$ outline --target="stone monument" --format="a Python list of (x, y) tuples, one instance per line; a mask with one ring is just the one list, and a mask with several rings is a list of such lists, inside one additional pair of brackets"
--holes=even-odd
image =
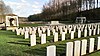
[(18, 16), (14, 14), (9, 14), (5, 16), (6, 18), (6, 23), (5, 21), (6, 25), (6, 30), (11, 30), (16, 29), (19, 25), (18, 20)]
[(64, 25), (66, 24), (60, 23), (58, 22), (60, 21), (52, 21), (47, 24), (45, 25)]
[(80, 24), (85, 23), (86, 23), (86, 17), (76, 17), (76, 23), (82, 23)]

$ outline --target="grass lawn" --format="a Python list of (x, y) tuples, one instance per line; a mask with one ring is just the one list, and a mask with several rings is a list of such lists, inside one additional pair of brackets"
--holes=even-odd
[[(24, 36), (18, 36), (13, 32), (4, 30), (0, 30), (0, 56), (46, 56), (46, 47), (52, 45), (56, 45), (57, 49), (57, 56), (65, 56), (66, 52), (66, 42), (78, 40), (86, 39), (93, 38), (91, 37), (96, 38), (98, 36), (100, 35), (98, 35), (89, 37), (85, 37), (78, 39), (80, 38), (76, 38), (73, 40), (68, 39), (70, 38), (69, 34), (66, 34), (67, 37), (65, 38), (68, 40), (63, 41), (62, 42), (60, 37), (59, 40), (59, 41), (54, 43), (53, 40), (53, 36), (47, 37), (47, 43), (46, 44), (42, 44), (41, 46), (40, 41), (40, 37), (37, 37), (37, 45), (32, 47), (30, 47), (30, 45), (29, 41), (30, 43), (29, 39), (24, 39), (23, 40)], [(20, 24), (20, 27), (33, 26), (40, 26), (44, 24)], [(86, 56), (100, 56), (100, 51), (96, 51), (98, 52), (95, 52), (91, 54), (87, 54)], [(74, 34), (77, 35), (77, 33)], [(61, 35), (58, 36), (61, 37)]]
[(100, 56), (100, 51), (96, 51), (98, 52), (95, 52), (91, 54), (87, 55), (90, 56)]
[[(79, 38), (73, 39), (75, 40), (70, 40), (60, 41), (55, 43), (51, 42), (45, 43), (47, 44), (42, 44), (41, 46), (40, 42), (40, 38), (38, 36), (37, 38), (38, 42), (37, 40), (37, 45), (32, 47), (30, 47), (29, 39), (23, 39), (24, 36), (16, 36), (16, 34), (10, 31), (0, 30), (0, 56), (46, 56), (46, 46), (52, 45), (56, 45), (57, 47), (57, 56), (65, 56), (65, 52), (66, 48), (65, 45), (66, 47), (66, 42), (78, 40), (80, 40), (84, 39), (84, 38), (78, 39)], [(100, 56), (100, 51), (90, 54), (86, 55), (88, 56)], [(50, 37), (47, 37), (48, 39), (47, 38), (48, 42), (50, 38), (51, 39)], [(95, 38), (98, 36), (90, 36)], [(89, 37), (85, 38), (85, 39), (91, 38)]]

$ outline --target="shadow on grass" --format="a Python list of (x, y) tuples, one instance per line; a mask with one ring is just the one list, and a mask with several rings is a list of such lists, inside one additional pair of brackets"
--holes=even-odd
[[(44, 46), (40, 47), (40, 45), (38, 46), (35, 47), (37, 48), (33, 47), (33, 49), (24, 51), (23, 52), (37, 56), (46, 56), (46, 50), (47, 52), (46, 47), (47, 46), (43, 47)], [(65, 50), (65, 44), (60, 44), (62, 45), (57, 45), (57, 47), (56, 51), (57, 51), (56, 55), (59, 56), (65, 56), (66, 52), (65, 54), (66, 50), (65, 52), (66, 48)]]
[(15, 35), (15, 33), (7, 31), (0, 31), (0, 34), (3, 35)]
[(21, 36), (13, 35), (8, 37), (12, 38), (16, 38), (23, 39), (24, 36)]
[[(91, 54), (95, 54), (95, 53), (100, 51), (100, 50), (95, 50), (95, 51), (91, 53), (88, 53), (85, 55), (82, 56), (90, 56)], [(98, 52), (97, 56), (99, 54)]]
[(58, 45), (57, 46), (57, 54), (55, 55), (60, 56), (65, 56), (66, 54), (66, 45), (64, 44), (60, 44)]
[(42, 48), (38, 48), (29, 50), (23, 51), (24, 52), (30, 54), (37, 56), (46, 56), (46, 48), (44, 47), (40, 47)]
[(25, 43), (25, 41), (23, 42), (8, 42), (6, 43), (15, 44), (26, 45), (30, 46), (30, 44), (29, 43)]
[(29, 40), (18, 40), (18, 42), (28, 42), (29, 44)]

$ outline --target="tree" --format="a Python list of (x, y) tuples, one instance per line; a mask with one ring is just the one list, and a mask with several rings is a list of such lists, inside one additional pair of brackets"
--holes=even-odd
[(98, 9), (98, 4), (99, 4), (98, 0), (97, 1), (97, 7)]
[(12, 13), (12, 9), (8, 6), (6, 6), (4, 2), (1, 0), (0, 1), (0, 16), (1, 22), (4, 22), (5, 15), (7, 14), (11, 14)]
[(29, 21), (41, 21), (42, 19), (41, 20), (41, 15), (39, 14), (33, 14), (35, 15), (30, 15), (28, 18)]
[[(51, 19), (52, 21), (53, 19), (60, 20), (64, 19), (64, 20), (66, 19), (67, 20), (67, 19), (70, 19), (70, 17), (72, 17), (71, 14), (79, 12), (78, 15), (81, 15), (81, 14), (79, 14), (79, 13), (81, 13), (81, 11), (83, 11), (83, 10), (85, 11), (85, 10), (94, 9), (95, 8), (95, 0), (50, 0), (50, 2), (45, 5), (44, 5), (44, 7), (43, 7), (42, 17), (45, 17), (46, 20), (48, 20)], [(98, 0), (97, 0), (97, 5), (98, 5)], [(98, 6), (97, 7), (98, 7)], [(70, 15), (70, 16), (69, 15)]]

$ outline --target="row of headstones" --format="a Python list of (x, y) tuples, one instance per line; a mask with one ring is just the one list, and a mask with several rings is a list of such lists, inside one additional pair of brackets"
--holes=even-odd
[[(26, 27), (26, 28), (23, 27), (23, 29), (21, 28), (20, 29), (17, 29), (17, 32), (18, 34), (17, 35), (20, 35), (21, 32), (23, 36), (23, 33), (25, 33), (25, 31), (27, 31), (32, 33), (32, 31), (33, 31), (32, 28), (33, 28), (35, 33), (36, 33), (37, 27), (35, 28), (35, 27), (33, 27), (31, 28), (31, 27), (28, 28)], [(68, 25), (68, 28), (70, 28), (71, 27), (71, 29), (69, 29), (69, 34), (71, 31), (72, 30), (72, 27), (71, 27), (72, 25)], [(65, 30), (65, 26), (58, 26), (59, 27), (59, 31), (60, 29), (63, 30), (62, 27), (64, 27)], [(51, 27), (51, 29), (53, 29), (52, 31), (55, 32), (56, 29), (54, 29), (54, 27)], [(46, 29), (44, 28), (44, 25), (43, 28), (41, 27), (42, 29), (45, 29), (45, 30), (42, 30), (44, 32), (46, 31)], [(40, 32), (40, 28), (38, 28), (38, 32)], [(50, 29), (50, 27), (49, 26), (47, 30)], [(81, 28), (78, 28), (79, 31)], [(85, 27), (85, 29), (87, 29), (87, 27)], [(76, 28), (76, 27), (73, 27), (73, 28)], [(89, 27), (89, 30), (91, 27)], [(84, 28), (83, 26), (82, 29)], [(66, 30), (68, 30), (67, 28)], [(74, 31), (75, 32), (76, 30)], [(23, 31), (23, 30), (25, 30)], [(78, 25), (77, 25), (78, 26)], [(81, 25), (80, 25), (81, 26)], [(88, 25), (89, 26), (89, 25)], [(93, 27), (92, 27), (93, 28)], [(96, 28), (95, 28), (96, 29)], [(62, 32), (62, 31), (61, 31)]]
[[(30, 34), (30, 42), (31, 46), (37, 45), (36, 44), (36, 34), (32, 34), (31, 36)], [(41, 37), (41, 44), (45, 44), (46, 42), (46, 34), (42, 34)], [(55, 32), (54, 35), (53, 39), (55, 39), (52, 41), (57, 42), (58, 40), (58, 32)], [(61, 41), (64, 41), (66, 37), (65, 34), (65, 32), (62, 32), (61, 39)], [(74, 31), (72, 31), (71, 34), (71, 39), (74, 39)], [(82, 37), (81, 36), (81, 32), (78, 32), (78, 38)], [(87, 32), (85, 32), (84, 34), (85, 38), (87, 36)], [(29, 35), (28, 35), (28, 31), (27, 34), (25, 34), (27, 37), (24, 38), (28, 38)], [(90, 32), (89, 33), (90, 35)]]
[[(32, 34), (30, 38), (30, 42), (31, 46), (37, 45), (36, 44), (36, 35), (34, 34)], [(45, 44), (46, 42), (46, 34), (42, 34), (41, 37), (41, 44)], [(53, 37), (55, 43), (56, 42), (58, 41), (58, 32), (55, 32), (54, 35), (54, 39)], [(65, 33), (66, 32), (62, 32), (61, 39), (61, 41), (65, 40), (65, 36), (66, 38)], [(71, 39), (74, 39), (74, 31), (71, 31)], [(78, 38), (82, 37), (81, 36), (81, 31), (78, 31)], [(84, 35), (84, 37), (87, 37), (87, 30), (85, 30)], [(89, 30), (89, 36), (91, 36), (92, 34), (91, 30), (90, 32)], [(95, 32), (96, 35), (96, 31), (97, 30), (93, 31), (93, 35)], [(24, 35), (27, 35), (26, 39), (28, 36), (28, 31), (27, 34)], [(100, 31), (97, 31), (98, 35), (99, 33), (98, 32)]]
[[(54, 27), (47, 27), (45, 28), (45, 27), (42, 28), (41, 26), (42, 30), (40, 30), (40, 27), (39, 28), (38, 27), (35, 28), (35, 27), (33, 27), (34, 30), (32, 30), (32, 28), (30, 26), (29, 29), (27, 27), (22, 29), (21, 27), (20, 29), (16, 29), (17, 35), (20, 35), (21, 34), (21, 35), (25, 35), (25, 32), (27, 33), (28, 32), (29, 34), (36, 34), (37, 30), (38, 30), (38, 33), (39, 33), (39, 38), (43, 32), (45, 32), (47, 30), (47, 36), (50, 36), (50, 29), (51, 29), (51, 31), (53, 32), (53, 36), (55, 32), (58, 32), (56, 30), (57, 29), (57, 26), (56, 26), (56, 29), (54, 29)], [(74, 28), (73, 32), (76, 32), (76, 27), (72, 27), (70, 28), (70, 26), (72, 26), (72, 25), (68, 25), (68, 29), (67, 28), (65, 28), (65, 26), (58, 26), (59, 29), (60, 31), (60, 34), (62, 34), (62, 32), (65, 32), (65, 34), (67, 34), (67, 31), (69, 29), (69, 33), (71, 33), (72, 32), (72, 28)], [(93, 35), (95, 35), (96, 33), (95, 32), (97, 29), (98, 33), (97, 34), (99, 34), (99, 25), (98, 25), (98, 28), (97, 25), (95, 27), (94, 29), (91, 29), (91, 28), (94, 28), (88, 25), (89, 26), (89, 32), (90, 32), (89, 36), (91, 36), (92, 33), (92, 30), (94, 32)], [(83, 29), (85, 30), (84, 32), (87, 32), (87, 27), (85, 27), (85, 29), (84, 29), (84, 27), (78, 28), (78, 32), (81, 33), (83, 31)], [(80, 34), (77, 35), (80, 37)], [(77, 25), (78, 26), (78, 25)], [(63, 27), (63, 28), (62, 28)], [(37, 28), (38, 28), (38, 29)], [(47, 29), (46, 29), (47, 28)], [(26, 30), (25, 29), (26, 29)], [(82, 30), (81, 30), (82, 29)], [(64, 30), (64, 31), (63, 31)]]
[[(93, 45), (97, 44), (97, 49), (95, 50), (100, 50), (100, 37), (98, 37), (98, 41), (99, 42), (95, 43), (95, 38), (90, 38), (89, 41), (90, 39), (89, 44), (89, 48), (86, 47), (88, 47), (87, 43), (87, 39), (79, 40), (72, 42), (67, 42), (66, 45), (66, 56), (77, 56), (86, 55), (87, 54), (87, 50), (89, 50), (89, 54), (90, 53), (94, 52), (94, 48), (95, 46)], [(48, 46), (47, 49), (47, 56), (56, 56), (56, 46), (54, 45), (50, 45), (52, 46)]]
[[(36, 34), (32, 34), (32, 35), (30, 35), (30, 44), (31, 44), (31, 46), (33, 46), (36, 45)], [(43, 34), (41, 33), (41, 44), (43, 44), (46, 43), (46, 34)], [(57, 42), (58, 41), (58, 32), (54, 32), (54, 42)], [(62, 37), (61, 38), (62, 41), (65, 40), (65, 35), (66, 33), (65, 32), (62, 32)], [(28, 31), (25, 31), (25, 40), (26, 38), (29, 38), (29, 32)], [(74, 31), (71, 31), (71, 39), (74, 39), (74, 34), (75, 32)], [(80, 30), (78, 30), (78, 38), (80, 38), (81, 37), (81, 31)], [(84, 37), (86, 37), (87, 36), (87, 29), (84, 31)], [(92, 31), (89, 31), (89, 36), (91, 36), (92, 35)], [(94, 32), (96, 34), (96, 30), (95, 31), (93, 31), (93, 35), (94, 35)], [(99, 30), (97, 32), (99, 34)], [(98, 28), (99, 29), (99, 28)], [(50, 32), (49, 32), (50, 33)], [(50, 34), (49, 35), (50, 35)]]
[[(84, 33), (84, 37), (95, 35), (100, 34), (100, 30), (99, 26), (96, 28), (92, 29), (88, 28), (90, 29), (88, 31), (86, 27), (83, 32)], [(81, 34), (82, 36), (82, 32), (79, 28), (78, 31), (78, 38), (82, 37)], [(71, 39), (74, 39), (74, 35), (75, 31), (71, 31)]]
[[(34, 34), (30, 36), (30, 44), (31, 46), (35, 46), (36, 44), (36, 35)], [(46, 34), (42, 34), (41, 37), (41, 44), (45, 44), (47, 42), (46, 39)], [(57, 42), (58, 40), (58, 35), (57, 31), (54, 35), (54, 42)], [(62, 41), (65, 40), (65, 35), (62, 35)]]

